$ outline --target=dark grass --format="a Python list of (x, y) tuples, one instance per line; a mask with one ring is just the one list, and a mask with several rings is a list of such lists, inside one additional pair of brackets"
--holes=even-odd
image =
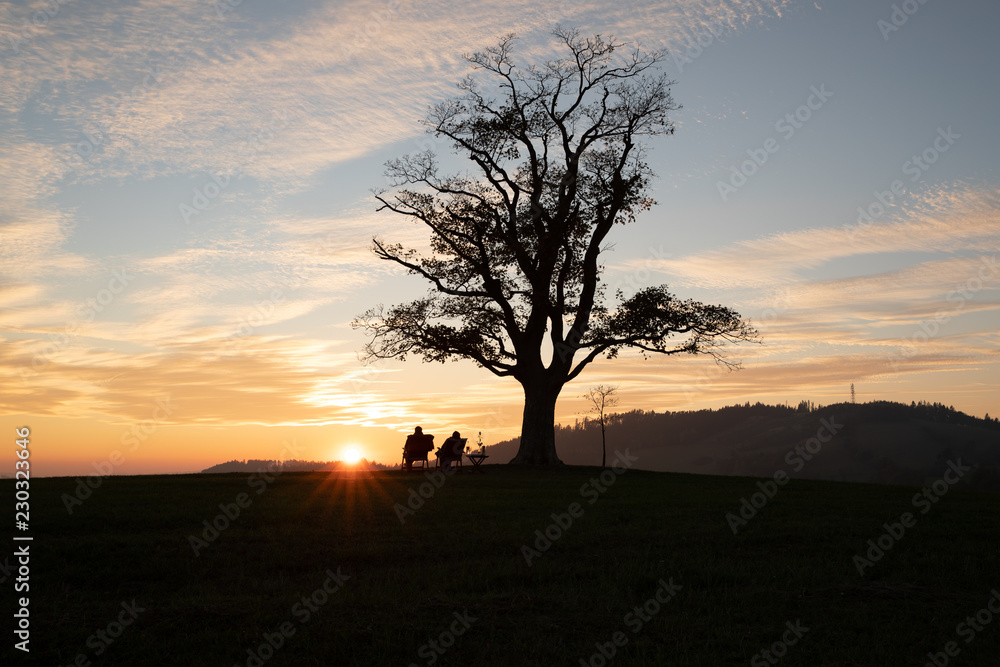
[[(782, 636), (787, 621), (801, 621), (809, 630), (781, 661), (780, 665), (921, 665), (952, 640), (962, 649), (953, 665), (996, 665), (1000, 659), (1000, 615), (967, 645), (955, 625), (984, 607), (992, 589), (1000, 587), (1000, 496), (953, 489), (924, 516), (910, 504), (915, 488), (793, 480), (735, 537), (724, 517), (757, 489), (755, 479), (628, 471), (591, 505), (579, 489), (601, 471), (590, 467), (542, 471), (489, 466), (487, 474), (452, 476), (403, 524), (392, 507), (425, 481), (423, 473), (285, 473), (258, 495), (246, 475), (110, 477), (70, 517), (59, 498), (77, 485), (67, 478), (32, 480), (31, 660), (43, 664), (71, 664), (81, 652), (94, 664), (247, 665), (248, 653), (288, 621), (296, 631), (265, 665), (426, 665), (432, 654), (425, 646), (465, 611), (477, 620), (433, 665), (579, 665), (620, 630), (628, 640), (609, 665), (745, 665)], [(883, 532), (882, 523), (914, 511), (918, 523), (872, 568), (860, 577), (851, 559)], [(196, 558), (187, 539), (243, 492), (253, 503)], [(520, 550), (575, 501), (585, 512), (529, 568)], [(87, 637), (116, 619), (122, 602), (134, 600), (144, 610), (98, 660)], [(339, 568), (350, 579), (305, 621), (292, 608)], [(625, 616), (656, 594), (661, 578), (683, 588), (636, 632)], [(2, 481), (8, 498), (13, 494), (11, 480)]]

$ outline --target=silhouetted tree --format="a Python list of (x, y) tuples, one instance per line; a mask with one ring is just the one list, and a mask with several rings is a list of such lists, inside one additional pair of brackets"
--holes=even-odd
[(618, 388), (617, 386), (601, 385), (597, 385), (582, 397), (592, 402), (592, 410), (598, 417), (601, 428), (602, 446), (602, 467), (606, 467), (606, 410), (618, 404), (618, 398), (614, 395)]
[(668, 114), (678, 108), (670, 94), (671, 81), (656, 71), (665, 54), (633, 48), (601, 36), (583, 37), (577, 32), (558, 29), (553, 33), (567, 54), (559, 59), (521, 68), (513, 58), (514, 35), (503, 37), (498, 45), (465, 57), (475, 71), (459, 84), (460, 96), (432, 107), (425, 122), (429, 132), (449, 143), (456, 154), (470, 161), (470, 172), (442, 177), (433, 151), (401, 157), (386, 164), (393, 189), (375, 191), (381, 207), (425, 225), (430, 233), (430, 253), (373, 238), (375, 254), (430, 282), (431, 290), (425, 297), (387, 308), (380, 305), (359, 316), (353, 324), (369, 332), (364, 359), (399, 358), (418, 353), (426, 361), (468, 358), (500, 377), (513, 377), (523, 386), (525, 400), (520, 445), (514, 463), (559, 464), (554, 438), (554, 409), (562, 387), (602, 353), (612, 359), (625, 347), (658, 354), (705, 353), (733, 369), (739, 365), (722, 359), (719, 348), (727, 342), (756, 340), (756, 331), (732, 309), (675, 298), (664, 285), (646, 288), (628, 297), (618, 292), (618, 306), (606, 306), (600, 257), (614, 224), (624, 225), (655, 203), (648, 195), (652, 173), (645, 160), (642, 139), (675, 131)]

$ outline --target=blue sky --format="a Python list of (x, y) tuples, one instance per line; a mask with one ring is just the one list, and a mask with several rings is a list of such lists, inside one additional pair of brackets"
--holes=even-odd
[(995, 256), (1000, 238), (996, 68), (1000, 6), (984, 0), (887, 2), (730, 1), (505, 3), (381, 2), (0, 2), (0, 359), (4, 414), (15, 422), (41, 424), (53, 434), (49, 474), (68, 474), (108, 455), (122, 431), (147, 422), (157, 399), (168, 395), (174, 407), (122, 471), (186, 470), (232, 458), (276, 456), (283, 439), (299, 437), (305, 458), (334, 458), (341, 447), (357, 442), (374, 458), (394, 459), (400, 433), (419, 421), (436, 431), (482, 431), (487, 442), (517, 435), (521, 390), (469, 364), (383, 363), (363, 368), (356, 356), (365, 340), (348, 323), (368, 307), (420, 295), (426, 287), (376, 261), (368, 249), (372, 235), (418, 244), (427, 241), (421, 230), (376, 210), (368, 189), (382, 185), (385, 160), (431, 146), (419, 123), (428, 106), (452, 95), (466, 69), (461, 57), (514, 30), (525, 63), (554, 54), (548, 31), (558, 23), (669, 51), (663, 68), (675, 81), (677, 133), (649, 143), (658, 206), (615, 234), (606, 279), (626, 291), (665, 281), (680, 295), (731, 305), (760, 325), (765, 344), (731, 351), (745, 370), (727, 375), (706, 359), (624, 359), (595, 365), (565, 391), (558, 415), (569, 422), (586, 409), (579, 397), (594, 383), (620, 383), (623, 409), (681, 410), (751, 401), (843, 401), (854, 381), (860, 400), (935, 400), (978, 415), (998, 411), (998, 284)]

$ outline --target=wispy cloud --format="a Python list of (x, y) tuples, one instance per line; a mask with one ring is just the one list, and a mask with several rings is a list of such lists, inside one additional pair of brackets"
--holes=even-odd
[(719, 249), (675, 259), (660, 260), (657, 267), (683, 285), (711, 288), (725, 288), (805, 281), (808, 271), (842, 258), (861, 257), (887, 253), (931, 252), (935, 253), (980, 252), (1000, 247), (1000, 191), (960, 187), (932, 192), (897, 213), (894, 219), (860, 228), (852, 219), (837, 227), (808, 228), (735, 243)]
[[(329, 170), (356, 162), (396, 143), (424, 136), (419, 121), (429, 105), (455, 93), (453, 85), (466, 71), (459, 54), (486, 47), (501, 33), (518, 31), (527, 60), (553, 53), (546, 34), (556, 23), (609, 34), (653, 48), (684, 49), (710, 26), (719, 39), (781, 19), (792, 3), (782, 0), (642, 2), (619, 7), (592, 1), (485, 3), (359, 1), (333, 4), (304, 3), (284, 14), (245, 2), (221, 14), (212, 3), (147, 1), (60, 4), (59, 14), (0, 57), (0, 204), (2, 242), (4, 362), (14, 375), (73, 327), (73, 334), (45, 357), (44, 371), (10, 387), (8, 408), (67, 415), (104, 414), (119, 420), (146, 415), (149, 396), (169, 387), (192, 423), (349, 422), (401, 427), (430, 410), (460, 424), (463, 414), (488, 414), (497, 386), (468, 378), (460, 397), (445, 390), (411, 398), (382, 375), (357, 376), (356, 339), (343, 325), (354, 314), (333, 308), (365, 289), (374, 297), (392, 272), (374, 261), (367, 249), (373, 228), (413, 246), (427, 241), (417, 228), (373, 214), (365, 192), (337, 192), (352, 212), (326, 216), (283, 205), (294, 196), (343, 186), (324, 180)], [(997, 192), (954, 187), (932, 194), (889, 220), (851, 231), (843, 227), (797, 230), (659, 262), (658, 268), (683, 286), (732, 291), (743, 304), (764, 310), (772, 304), (752, 293), (783, 294), (780, 315), (766, 326), (781, 336), (765, 353), (790, 355), (762, 375), (743, 374), (717, 385), (737, 394), (761, 382), (834, 382), (839, 373), (861, 371), (865, 354), (811, 347), (823, 344), (889, 351), (909, 329), (933, 314), (974, 261), (973, 254), (998, 246)], [(181, 241), (122, 255), (69, 249), (82, 216), (59, 203), (68, 191), (102, 184), (185, 179), (184, 196), (220, 174), (248, 188), (224, 187), (212, 209), (226, 224), (191, 223)], [(903, 369), (963, 367), (983, 350), (980, 330), (971, 324), (941, 335), (904, 363)], [(834, 261), (904, 253), (950, 253), (894, 271), (868, 267), (852, 275), (815, 276)], [(80, 305), (97, 296), (117, 266), (127, 266), (137, 277), (98, 318), (80, 318)], [(670, 364), (627, 364), (618, 369), (641, 391), (659, 392)], [(984, 290), (966, 304), (965, 316), (995, 308), (995, 293)], [(26, 9), (12, 8), (0, 16), (0, 29), (19, 34)], [(515, 404), (521, 398), (513, 382), (502, 396)]]

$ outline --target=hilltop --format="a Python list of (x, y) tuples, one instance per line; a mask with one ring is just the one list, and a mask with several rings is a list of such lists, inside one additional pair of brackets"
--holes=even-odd
[[(798, 406), (749, 404), (694, 411), (664, 412), (637, 410), (612, 415), (606, 420), (609, 460), (616, 449), (628, 449), (638, 460), (636, 467), (651, 471), (738, 476), (770, 477), (781, 469), (792, 478), (898, 484), (921, 484), (940, 475), (952, 459), (977, 468), (964, 485), (984, 490), (1000, 491), (1000, 419), (974, 417), (939, 403), (902, 403), (882, 401), (859, 404), (847, 403), (819, 406), (803, 401)], [(227, 461), (205, 469), (201, 473), (230, 473), (332, 471), (344, 469), (389, 470), (399, 466), (366, 461), (349, 465), (339, 461), (267, 460), (248, 459)], [(557, 426), (555, 434), (558, 453), (568, 465), (598, 465), (601, 460), (600, 425), (593, 419), (583, 419), (571, 426)], [(489, 446), (490, 463), (505, 463), (514, 457), (520, 440), (516, 438)]]
[[(704, 474), (768, 477), (783, 469), (792, 478), (900, 484), (921, 484), (940, 475), (949, 460), (961, 458), (964, 464), (978, 466), (969, 484), (981, 489), (1000, 490), (1000, 419), (977, 418), (938, 403), (901, 403), (880, 401), (861, 404), (843, 403), (820, 407), (804, 401), (795, 407), (757, 403), (694, 411), (661, 412), (637, 410), (613, 415), (608, 419), (607, 436), (609, 460), (613, 451), (626, 448), (639, 459), (635, 466), (647, 470)], [(601, 436), (598, 422), (586, 418), (572, 426), (556, 427), (556, 449), (565, 463), (572, 465), (596, 465), (601, 463)], [(516, 454), (518, 438), (488, 447), (493, 461), (505, 462)]]

